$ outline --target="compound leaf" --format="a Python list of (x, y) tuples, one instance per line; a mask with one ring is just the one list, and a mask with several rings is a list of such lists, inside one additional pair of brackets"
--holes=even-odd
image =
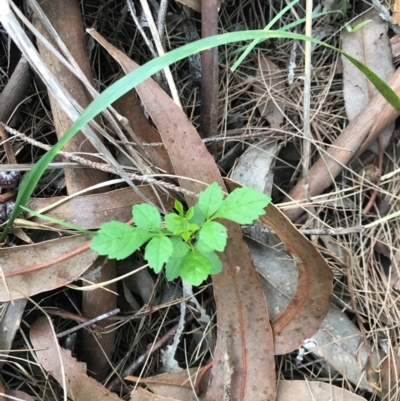
[(213, 221), (205, 222), (199, 232), (199, 239), (205, 244), (211, 248), (222, 252), (225, 248), (227, 240), (227, 231), (226, 227), (219, 223)]
[(91, 243), (91, 248), (99, 253), (99, 255), (106, 255), (110, 258), (120, 260), (128, 257), (147, 241), (151, 238), (152, 234), (145, 231), (117, 221), (112, 221), (101, 225), (101, 227), (94, 237)]
[(169, 237), (163, 236), (158, 236), (160, 237), (155, 237), (147, 244), (144, 257), (148, 262), (150, 267), (157, 273), (161, 271), (163, 264), (167, 262), (172, 254), (173, 250), (173, 245)]
[(142, 203), (133, 206), (133, 220), (138, 227), (144, 230), (152, 232), (159, 232), (161, 228), (161, 216), (157, 208), (146, 203)]
[(236, 189), (231, 193), (225, 199), (213, 218), (224, 218), (240, 224), (250, 224), (260, 216), (266, 213), (264, 209), (270, 202), (271, 198), (260, 192), (250, 187), (244, 187)]
[(210, 272), (211, 266), (211, 262), (204, 256), (196, 250), (191, 250), (187, 255), (182, 261), (180, 268), (180, 274), (183, 279), (190, 284), (196, 286), (200, 285), (204, 280), (206, 280)]

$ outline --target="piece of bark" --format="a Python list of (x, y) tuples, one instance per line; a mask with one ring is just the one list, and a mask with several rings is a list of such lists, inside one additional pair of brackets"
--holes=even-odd
[(17, 106), (22, 102), (25, 97), (30, 85), (31, 79), (29, 63), (25, 57), (21, 55), (21, 58), (17, 65), (8, 82), (0, 94), (0, 121), (7, 123), (7, 121), (14, 111)]
[[(317, 162), (312, 167), (309, 172), (309, 192), (310, 196), (315, 196), (319, 194), (331, 185), (333, 180), (352, 159), (356, 157), (370, 146), (379, 136), (384, 129), (399, 115), (399, 111), (395, 109), (384, 99), (382, 95), (377, 94), (356, 118), (354, 118), (342, 133)], [(293, 200), (298, 201), (305, 199), (304, 186), (304, 181), (300, 180), (292, 190), (285, 201)], [(398, 69), (388, 83), (399, 96), (400, 92), (400, 69)], [(283, 212), (293, 221), (299, 217), (305, 210), (300, 207), (286, 210)]]
[[(52, 2), (44, 1), (40, 2), (41, 7), (74, 58), (89, 81), (93, 83), (93, 79), (88, 58), (84, 29), (78, 4), (75, 0), (62, 1), (57, 0)], [(38, 48), (41, 55), (48, 67), (60, 83), (72, 96), (81, 107), (85, 108), (92, 100), (82, 83), (38, 40)], [(68, 193), (72, 194), (97, 183), (105, 181), (108, 177), (107, 173), (92, 169), (64, 169)], [(54, 123), (59, 139), (73, 123), (59, 105), (56, 99), (49, 93)], [(98, 153), (97, 151), (87, 139), (83, 133), (79, 132), (65, 145), (64, 150), (70, 152)], [(46, 30), (34, 14), (33, 21), (36, 27), (45, 38), (56, 47)], [(88, 159), (99, 162), (99, 158), (87, 156)], [(100, 189), (96, 192), (101, 192), (105, 189)], [(68, 14), (68, 20), (64, 16)]]
[[(75, 60), (90, 82), (93, 82), (87, 51), (83, 25), (78, 0), (53, 0), (40, 2), (42, 9)], [(90, 372), (99, 381), (106, 377), (109, 367), (108, 359), (112, 356), (114, 345), (114, 332), (103, 334), (101, 339), (94, 338), (94, 334), (85, 330), (83, 337), (84, 358)], [(81, 82), (59, 62), (43, 44), (38, 41), (39, 51), (48, 67), (58, 80), (84, 109), (92, 100)], [(93, 318), (100, 314), (107, 312), (116, 308), (116, 295), (103, 289), (97, 290), (83, 293), (83, 314), (89, 318)], [(92, 169), (65, 169), (65, 175), (67, 190), (70, 195), (90, 186), (100, 183), (108, 179), (108, 173)], [(50, 99), (57, 136), (61, 137), (68, 129), (73, 124), (50, 93)], [(78, 133), (63, 149), (69, 152), (86, 152), (87, 158), (98, 161), (96, 157), (91, 158), (88, 154), (97, 153), (95, 149), (82, 133)], [(109, 261), (102, 267), (101, 276), (92, 281), (97, 283), (116, 277), (115, 261)], [(33, 20), (36, 27), (54, 46), (54, 43), (38, 18), (34, 16)], [(107, 191), (106, 186), (91, 193)], [(93, 268), (101, 265), (98, 260), (93, 264)], [(115, 291), (115, 284), (106, 288)]]

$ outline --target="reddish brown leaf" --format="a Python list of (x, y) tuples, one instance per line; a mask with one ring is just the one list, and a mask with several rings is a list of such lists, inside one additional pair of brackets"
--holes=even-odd
[(400, 369), (400, 358), (396, 352), (392, 351), (385, 360), (382, 364), (380, 368), (381, 372), (382, 384), (382, 392), (383, 397), (388, 396), (388, 400), (394, 400), (398, 399), (399, 393)]
[(276, 401), (312, 401), (316, 400), (321, 401), (365, 401), (365, 398), (359, 396), (346, 389), (335, 386), (328, 383), (313, 381), (307, 381), (295, 380), (293, 381), (280, 381), (279, 383)]
[[(271, 203), (267, 206), (265, 215), (260, 217), (260, 221), (274, 231), (297, 262), (298, 274), (298, 282), (295, 294), (284, 311), (273, 322), (275, 354), (283, 354), (293, 351), (302, 345), (304, 340), (311, 337), (317, 332), (328, 312), (332, 290), (333, 274), (327, 263), (316, 248), (305, 236), (301, 234), (283, 213)], [(225, 182), (230, 192), (241, 185), (226, 179)]]
[[(227, 227), (229, 232), (230, 240), (225, 251), (221, 256), (224, 267), (223, 272), (213, 277), (213, 283), (218, 315), (218, 332), (211, 383), (205, 399), (221, 401), (228, 390), (226, 381), (227, 375), (231, 380), (230, 392), (238, 400), (262, 401), (275, 399), (276, 385), (272, 333), (263, 292), (247, 247), (243, 240), (240, 228), (237, 224), (229, 223)], [(185, 114), (159, 86), (152, 79), (148, 79), (135, 88), (160, 133), (177, 176), (188, 177), (206, 183), (217, 182), (224, 188), (223, 181), (213, 158), (206, 148), (197, 132)], [(128, 73), (139, 66), (108, 43), (94, 30), (90, 30), (90, 34), (105, 47), (120, 64)], [(198, 182), (180, 179), (181, 187), (198, 193), (205, 187)], [(233, 374), (224, 362), (228, 356)], [(187, 198), (188, 204), (193, 204), (194, 199)]]
[[(91, 238), (90, 236), (86, 236), (77, 235), (44, 242), (38, 244), (22, 246), (0, 249), (0, 257), (2, 273), (6, 278), (6, 284), (2, 279), (0, 285), (0, 300), (1, 302), (22, 298), (26, 298), (39, 293), (61, 287), (78, 279), (97, 257), (97, 253), (88, 248)], [(72, 257), (68, 257), (75, 253)], [(46, 265), (46, 267), (38, 268)]]
[[(126, 222), (132, 218), (132, 205), (144, 202), (131, 188), (125, 188), (103, 193), (70, 198), (66, 197), (36, 198), (31, 199), (28, 207), (36, 211), (50, 207), (55, 203), (62, 202), (61, 204), (52, 208), (43, 214), (51, 217), (78, 225), (87, 229), (96, 229), (103, 223), (114, 220)], [(139, 186), (138, 189), (150, 200), (157, 204), (158, 200), (150, 186)], [(64, 228), (38, 218), (34, 218), (36, 222), (48, 225), (57, 228)], [(166, 207), (171, 204), (171, 200), (167, 201), (166, 196), (160, 195), (160, 197)]]
[(11, 397), (19, 401), (34, 401), (34, 399), (29, 395), (24, 392), (17, 390), (10, 389), (6, 389), (5, 392), (6, 395), (11, 396), (6, 398), (8, 399), (12, 399)]
[(86, 364), (77, 361), (71, 356), (71, 352), (63, 349), (58, 345), (57, 340), (54, 335), (53, 329), (46, 317), (41, 317), (31, 326), (30, 337), (33, 346), (39, 361), (45, 370), (55, 378), (61, 386), (66, 385), (66, 390), (69, 397), (76, 401), (85, 401), (89, 400), (104, 401), (123, 401), (117, 395), (109, 391), (103, 386), (95, 380), (87, 376), (86, 371)]
[(187, 401), (185, 400), (180, 400), (173, 398), (169, 397), (165, 397), (158, 395), (152, 393), (139, 387), (136, 390), (132, 391), (130, 401)]
[(196, 389), (197, 396), (199, 393), (200, 382), (203, 377), (203, 370), (209, 368), (207, 367), (202, 369), (194, 368), (168, 373), (161, 374), (148, 378), (138, 378), (131, 376), (124, 378), (127, 380), (136, 381), (146, 385), (153, 393), (162, 396), (175, 398), (183, 401), (186, 400), (192, 400), (194, 396), (194, 392), (193, 388)]

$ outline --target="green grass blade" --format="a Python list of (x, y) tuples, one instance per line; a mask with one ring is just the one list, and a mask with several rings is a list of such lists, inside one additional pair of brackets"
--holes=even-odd
[(344, 52), (318, 40), (294, 33), (279, 31), (244, 31), (240, 32), (228, 33), (203, 39), (190, 43), (152, 60), (123, 77), (108, 88), (87, 107), (66, 133), (35, 165), (27, 174), (21, 183), (13, 211), (1, 236), (0, 241), (3, 240), (16, 217), (22, 212), (21, 206), (26, 205), (40, 178), (49, 164), (61, 149), (82, 127), (88, 123), (104, 109), (140, 83), (165, 67), (175, 62), (201, 51), (234, 42), (253, 39), (262, 40), (274, 38), (282, 38), (298, 40), (308, 40), (319, 45), (322, 45), (337, 51), (343, 55), (367, 76), (377, 89), (394, 108), (400, 111), (400, 99), (392, 89), (378, 76), (360, 62)]
[[(249, 45), (244, 46), (240, 49), (236, 50), (231, 54), (234, 54), (240, 52), (245, 49), (247, 49), (244, 52), (234, 64), (231, 68), (232, 72), (236, 70), (238, 66), (242, 63), (244, 59), (256, 45), (262, 41), (260, 39), (256, 39)], [(268, 31), (287, 10), (291, 8), (291, 7), (300, 0), (295, 0), (282, 10), (264, 29), (264, 31)], [(298, 20), (286, 25), (282, 27), (275, 32), (281, 32), (286, 31), (299, 25), (305, 22), (307, 18), (302, 18)], [(312, 18), (314, 19), (330, 14), (338, 13), (342, 14), (342, 10), (332, 10), (334, 11), (329, 11), (313, 14)]]
[[(302, 18), (298, 20), (288, 24), (280, 28), (279, 31), (286, 31), (299, 25), (306, 22), (306, 18)], [(331, 14), (343, 13), (339, 10), (334, 10), (332, 11), (327, 11), (319, 13), (313, 14), (312, 18), (314, 19)]]
[[(286, 31), (299, 25), (304, 23), (306, 20), (306, 18), (302, 18), (300, 19), (295, 21), (280, 28), (277, 32), (282, 31)], [(228, 53), (227, 55), (223, 54), (221, 55), (220, 60), (224, 60), (227, 56), (231, 56), (240, 53), (249, 47), (247, 46), (249, 45), (244, 45), (239, 48)], [(332, 10), (334, 11), (329, 11), (313, 14), (313, 19), (314, 19), (331, 14), (342, 13), (340, 10)]]
[[(243, 61), (253, 49), (256, 45), (257, 45), (262, 41), (259, 39), (255, 39), (252, 43), (247, 46), (247, 48), (239, 58), (234, 64), (231, 69), (233, 73)], [(263, 30), (266, 31), (270, 30), (271, 27), (291, 8), (300, 1), (298, 0), (294, 0), (291, 2), (278, 13), (267, 25)]]

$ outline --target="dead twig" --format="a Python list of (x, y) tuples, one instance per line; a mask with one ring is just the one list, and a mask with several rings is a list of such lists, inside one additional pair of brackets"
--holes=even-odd
[[(333, 144), (312, 167), (309, 172), (309, 188), (311, 197), (319, 194), (332, 184), (333, 180), (347, 165), (351, 160), (365, 150), (375, 141), (386, 126), (390, 123), (398, 116), (399, 112), (392, 107), (380, 94), (377, 94), (357, 117), (351, 121), (347, 127)], [(286, 201), (291, 200), (297, 201), (305, 198), (304, 185), (304, 180), (300, 180), (290, 193)], [(400, 69), (398, 69), (389, 82), (393, 90), (400, 94)], [(293, 221), (303, 213), (303, 208), (293, 208), (295, 209), (286, 210), (285, 214)]]
[(61, 338), (65, 336), (73, 333), (81, 329), (82, 328), (92, 325), (97, 322), (106, 319), (111, 316), (113, 316), (119, 313), (120, 309), (117, 308), (109, 312), (104, 313), (92, 319), (90, 319), (80, 324), (75, 327), (57, 334), (56, 336), (57, 338)]
[[(177, 329), (178, 329), (179, 323), (177, 323), (170, 329), (157, 341), (149, 346), (145, 352), (136, 359), (136, 360), (123, 370), (123, 372), (110, 383), (107, 387), (110, 391), (115, 391), (122, 382), (121, 378), (125, 378), (126, 376), (130, 375), (147, 360), (148, 356), (152, 354), (159, 349), (169, 341), (175, 334)], [(192, 310), (189, 310), (186, 315), (185, 320), (185, 325), (191, 321), (196, 318), (195, 312), (194, 314)], [(209, 298), (203, 303), (203, 307), (208, 306), (213, 300), (213, 298)]]
[[(202, 62), (201, 97), (201, 118), (200, 133), (203, 138), (215, 135), (217, 131), (218, 121), (218, 92), (219, 88), (218, 83), (218, 47), (202, 52), (201, 58)], [(202, 10), (202, 38), (204, 38), (218, 34), (218, 10), (219, 4), (218, 0), (204, 0), (201, 2)]]

